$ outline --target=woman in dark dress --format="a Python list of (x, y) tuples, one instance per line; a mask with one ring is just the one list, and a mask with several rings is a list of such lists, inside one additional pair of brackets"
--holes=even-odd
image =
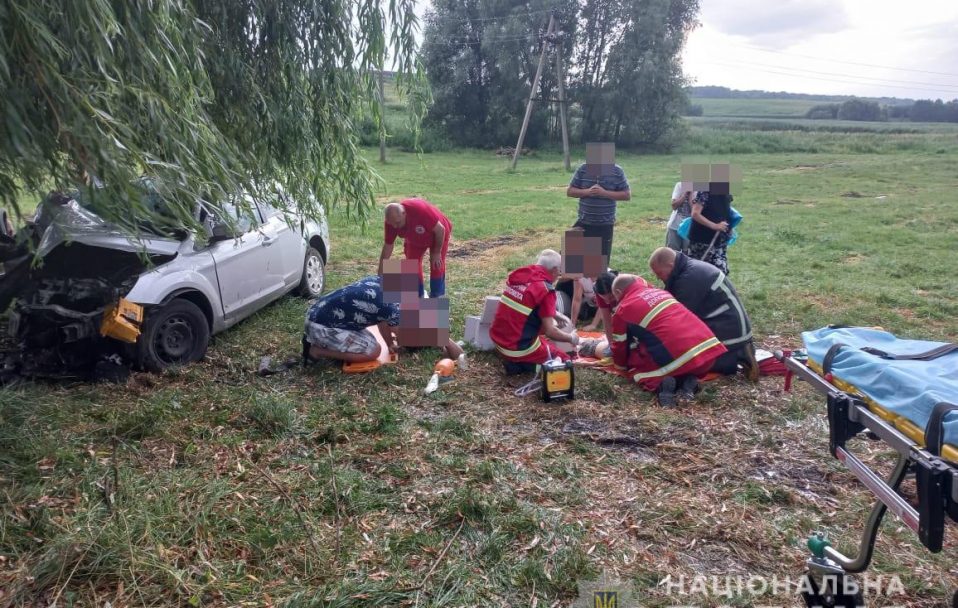
[(727, 255), (728, 242), (731, 232), (730, 225), (732, 194), (717, 194), (704, 191), (698, 192), (692, 204), (692, 222), (689, 233), (689, 256), (710, 263), (729, 275)]

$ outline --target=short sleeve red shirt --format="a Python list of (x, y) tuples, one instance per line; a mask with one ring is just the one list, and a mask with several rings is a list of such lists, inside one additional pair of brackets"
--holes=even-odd
[(403, 238), (406, 245), (422, 248), (427, 248), (433, 245), (434, 237), (433, 231), (437, 223), (442, 222), (448, 233), (450, 226), (448, 219), (432, 204), (422, 199), (414, 198), (401, 200), (401, 204), (406, 212), (405, 225), (400, 229), (396, 229), (388, 224), (384, 224), (385, 230), (385, 244), (393, 244), (397, 237)]

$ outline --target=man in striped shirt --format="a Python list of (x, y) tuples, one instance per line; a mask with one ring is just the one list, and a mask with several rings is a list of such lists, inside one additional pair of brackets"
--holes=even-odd
[(631, 200), (630, 186), (622, 168), (614, 162), (614, 143), (587, 143), (586, 148), (586, 162), (577, 169), (567, 189), (567, 197), (579, 198), (578, 217), (574, 227), (579, 227), (583, 229), (585, 237), (600, 237), (602, 241), (602, 253), (606, 258), (606, 263), (611, 265), (611, 254), (614, 226), (616, 219), (617, 202)]
[(676, 391), (684, 398), (693, 397), (698, 378), (708, 373), (716, 360), (727, 350), (706, 325), (668, 292), (651, 286), (642, 278), (634, 275), (620, 274), (613, 283), (612, 292), (619, 304), (612, 316), (612, 355), (614, 364), (620, 369), (627, 370), (632, 379), (646, 390), (657, 392), (660, 404), (666, 407), (675, 405)]

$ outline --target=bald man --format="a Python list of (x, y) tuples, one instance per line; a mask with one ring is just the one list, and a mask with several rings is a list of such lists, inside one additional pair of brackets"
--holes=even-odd
[(650, 269), (664, 284), (666, 290), (707, 325), (728, 350), (715, 364), (713, 371), (728, 375), (736, 374), (740, 363), (746, 376), (752, 382), (758, 381), (759, 369), (755, 354), (750, 319), (732, 283), (724, 273), (712, 264), (695, 259), (667, 247), (655, 249), (649, 260)]
[(667, 292), (653, 287), (640, 277), (621, 273), (612, 283), (612, 294), (619, 304), (612, 316), (612, 355), (614, 364), (620, 369), (627, 370), (634, 381), (647, 390), (656, 392), (661, 406), (668, 407), (675, 405), (677, 397), (692, 398), (699, 379), (710, 371), (716, 359), (727, 350), (703, 322)]
[(431, 298), (445, 295), (445, 264), (449, 241), (452, 231), (452, 225), (448, 218), (437, 208), (426, 200), (418, 198), (412, 198), (388, 204), (385, 209), (385, 227), (384, 243), (379, 260), (379, 273), (382, 274), (383, 261), (391, 257), (396, 237), (403, 238), (404, 258), (417, 260), (419, 264), (420, 297), (424, 294), (423, 258), (427, 250), (430, 255), (430, 285), (429, 294)]

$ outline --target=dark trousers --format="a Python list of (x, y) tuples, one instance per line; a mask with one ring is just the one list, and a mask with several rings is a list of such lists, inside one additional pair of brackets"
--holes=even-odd
[(602, 240), (602, 253), (607, 259), (607, 265), (611, 268), (611, 255), (613, 236), (614, 224), (588, 224), (578, 221), (572, 226), (582, 228), (585, 237), (600, 237)]
[(745, 349), (751, 342), (744, 342), (744, 343), (732, 346), (728, 351), (715, 360), (710, 371), (724, 375), (735, 375), (738, 371), (738, 366), (739, 362), (746, 361)]

